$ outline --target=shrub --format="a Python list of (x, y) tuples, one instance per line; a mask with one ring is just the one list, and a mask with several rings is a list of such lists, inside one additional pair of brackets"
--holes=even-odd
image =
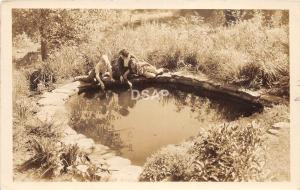
[(20, 50), (21, 49), (25, 49), (29, 47), (34, 46), (35, 44), (32, 40), (27, 34), (23, 32), (24, 33), (16, 35), (13, 39), (13, 47)]
[(188, 155), (188, 150), (190, 145), (186, 144), (179, 146), (170, 145), (162, 149), (147, 159), (147, 161), (145, 165), (144, 166), (144, 170), (140, 176), (140, 181), (180, 181), (184, 180), (184, 173), (185, 171), (188, 167), (190, 161)]
[(228, 182), (237, 181), (262, 181), (268, 178), (267, 173), (263, 170), (265, 161), (263, 141), (261, 137), (261, 130), (250, 125), (246, 126), (230, 125), (223, 125), (211, 128), (207, 134), (201, 134), (191, 141), (194, 145), (190, 146), (186, 146), (182, 144), (178, 147), (170, 146), (161, 150), (153, 155), (147, 161), (140, 177), (140, 181), (160, 181), (164, 180), (177, 181), (224, 181)]
[(63, 46), (60, 50), (53, 53), (47, 61), (45, 65), (51, 70), (52, 74), (58, 78), (65, 79), (79, 75), (85, 74), (87, 68), (86, 67), (86, 61), (82, 54), (79, 51), (77, 46)]
[[(20, 165), (19, 170), (22, 171), (33, 169), (37, 175), (41, 178), (49, 178), (54, 179), (64, 175), (69, 177), (78, 181), (101, 181), (105, 173), (109, 173), (109, 169), (106, 169), (104, 165), (98, 166), (92, 163), (86, 154), (80, 151), (77, 145), (66, 145), (47, 139), (49, 138), (42, 138), (38, 140), (36, 139), (31, 139), (31, 151), (33, 151), (33, 156), (27, 161)], [(69, 178), (64, 180), (70, 180)]]

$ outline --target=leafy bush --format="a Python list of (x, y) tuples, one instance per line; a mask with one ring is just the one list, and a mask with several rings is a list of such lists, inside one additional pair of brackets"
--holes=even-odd
[(263, 141), (261, 137), (261, 129), (255, 128), (251, 125), (247, 126), (229, 125), (223, 125), (211, 128), (208, 133), (201, 134), (191, 141), (192, 146), (187, 146), (187, 142), (177, 146), (172, 145), (167, 147), (152, 155), (150, 159), (148, 159), (144, 167), (144, 170), (140, 176), (140, 181), (161, 181), (165, 180), (174, 181), (222, 181), (226, 182), (239, 181), (262, 181), (268, 178), (267, 173), (263, 170), (265, 161)]
[(18, 50), (27, 48), (35, 45), (35, 44), (27, 34), (23, 32), (24, 33), (16, 35), (13, 39), (13, 48), (19, 49)]
[(147, 159), (147, 161), (144, 166), (144, 170), (140, 176), (140, 181), (184, 181), (184, 172), (188, 167), (190, 160), (189, 156), (188, 151), (192, 145), (186, 144), (179, 145), (181, 146), (170, 145), (162, 149)]

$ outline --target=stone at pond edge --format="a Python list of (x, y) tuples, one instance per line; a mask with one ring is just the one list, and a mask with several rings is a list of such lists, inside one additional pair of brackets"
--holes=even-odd
[(93, 151), (95, 143), (94, 142), (91, 138), (81, 138), (83, 139), (79, 139), (77, 142), (77, 144), (80, 150), (88, 154), (91, 154)]
[(131, 165), (128, 166), (123, 168), (117, 171), (114, 171), (110, 172), (112, 173), (110, 177), (109, 181), (117, 181), (130, 182), (134, 182), (138, 181), (140, 175), (142, 171), (142, 167)]
[(114, 156), (114, 157), (107, 159), (106, 162), (109, 166), (110, 169), (114, 170), (118, 170), (120, 169), (128, 166), (131, 165), (131, 161), (128, 159), (117, 156)]
[(45, 122), (52, 122), (54, 120), (54, 116), (59, 109), (63, 107), (62, 106), (46, 105), (48, 106), (44, 106), (40, 107), (40, 109), (37, 113), (37, 117), (40, 121)]
[(279, 130), (273, 129), (269, 129), (267, 132), (272, 135), (274, 135), (278, 136), (279, 134)]
[(273, 124), (272, 127), (275, 128), (289, 128), (290, 126), (291, 125), (287, 122), (280, 122)]
[(80, 151), (84, 152), (88, 154), (91, 154), (93, 151), (95, 145), (94, 141), (90, 138), (86, 138), (84, 135), (80, 134), (75, 134), (77, 135), (69, 135), (63, 138), (62, 141), (64, 144), (69, 145), (73, 145), (77, 144), (78, 148), (79, 146)]
[(111, 158), (117, 155), (116, 154), (114, 151), (109, 151), (111, 152), (108, 152), (102, 155), (101, 158), (101, 159), (105, 159), (106, 160)]
[(67, 136), (72, 135), (76, 135), (77, 133), (75, 130), (70, 127), (66, 127), (64, 130), (64, 135)]
[[(64, 137), (62, 138), (61, 143), (68, 145), (73, 145), (77, 144), (80, 150), (88, 154), (91, 159), (94, 163), (105, 164), (109, 169), (113, 170), (111, 175), (104, 175), (101, 173), (102, 180), (107, 181), (138, 181), (139, 176), (142, 171), (142, 167), (131, 165), (130, 160), (117, 156), (115, 156), (115, 152), (111, 152), (107, 146), (101, 145), (95, 145), (93, 139), (87, 137), (81, 134), (77, 134), (77, 132), (69, 126), (64, 117), (66, 113), (64, 107), (63, 108), (65, 102), (69, 97), (77, 92), (80, 82), (75, 82), (63, 86), (59, 88), (54, 90), (50, 93), (47, 92), (42, 95), (42, 98), (38, 102), (40, 109), (37, 113), (38, 119), (62, 126), (64, 128), (63, 133)], [(86, 172), (86, 166), (78, 166), (78, 170), (82, 172)], [(92, 154), (97, 153), (94, 155)]]
[(63, 105), (68, 98), (70, 96), (67, 94), (57, 93), (53, 93), (55, 94), (52, 94), (39, 100), (38, 103), (39, 105), (43, 105), (45, 106), (49, 105), (58, 106)]

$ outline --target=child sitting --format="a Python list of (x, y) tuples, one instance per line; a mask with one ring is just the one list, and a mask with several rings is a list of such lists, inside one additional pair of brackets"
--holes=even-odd
[(95, 66), (89, 73), (87, 76), (85, 76), (75, 77), (74, 81), (92, 82), (98, 82), (98, 85), (100, 85), (102, 90), (106, 89), (103, 81), (112, 81), (112, 68), (109, 60), (107, 55), (102, 55), (100, 60)]

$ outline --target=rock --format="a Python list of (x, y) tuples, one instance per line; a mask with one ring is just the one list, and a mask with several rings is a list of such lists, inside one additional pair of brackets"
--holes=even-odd
[(61, 93), (53, 93), (55, 94), (48, 95), (48, 96), (43, 98), (38, 101), (39, 106), (40, 105), (45, 105), (43, 106), (50, 105), (56, 106), (56, 105), (60, 106), (64, 104), (66, 99), (68, 99), (69, 95)]
[(80, 82), (78, 81), (70, 83), (69, 83), (60, 87), (60, 89), (70, 90), (77, 91), (77, 89), (80, 85)]
[(76, 135), (77, 133), (75, 130), (70, 127), (66, 127), (64, 130), (64, 135), (68, 136), (71, 135)]
[(261, 96), (262, 92), (260, 91), (253, 91), (248, 89), (242, 88), (239, 89), (239, 90), (247, 93), (253, 96), (258, 98), (259, 97)]
[(96, 144), (95, 147), (95, 152), (105, 152), (103, 151), (107, 152), (109, 149), (109, 147), (101, 144)]
[(39, 97), (44, 98), (46, 98), (52, 95), (52, 92), (45, 92)]
[(87, 138), (83, 135), (81, 134), (77, 134), (77, 133), (73, 135), (68, 135), (63, 138), (62, 140), (64, 143), (69, 145), (70, 144), (77, 144), (77, 143), (80, 139), (84, 139)]
[(52, 122), (53, 120), (53, 118), (57, 110), (57, 106), (44, 106), (46, 107), (41, 107), (41, 108), (37, 113), (37, 117), (40, 121), (45, 122)]
[[(87, 139), (84, 135), (80, 134), (76, 134), (74, 135), (68, 135), (62, 138), (61, 142), (66, 145), (76, 145), (82, 150), (84, 150), (83, 152), (90, 153), (90, 148), (91, 150), (90, 146), (92, 145), (86, 145), (86, 142), (82, 142), (81, 139)], [(79, 146), (79, 142), (81, 143)], [(86, 150), (84, 149), (88, 149)]]
[(169, 73), (163, 73), (162, 75), (158, 75), (157, 78), (170, 77), (171, 77), (171, 74)]
[(53, 89), (52, 93), (61, 93), (71, 95), (77, 92), (76, 91), (75, 89), (67, 89), (63, 88), (59, 88), (54, 90)]
[(121, 169), (121, 168), (129, 166), (131, 163), (132, 162), (128, 159), (123, 158), (118, 156), (113, 156), (115, 157), (112, 157), (106, 160), (106, 162), (109, 166), (109, 169), (116, 170)]
[[(99, 144), (95, 144), (94, 147), (93, 153), (89, 154), (89, 158), (93, 161), (92, 162), (97, 164), (97, 163), (101, 164), (106, 163), (105, 159), (103, 157), (104, 153), (105, 154), (111, 153), (111, 150), (109, 150), (109, 147)], [(111, 154), (109, 155), (113, 156), (116, 154)]]
[(94, 142), (91, 138), (81, 138), (83, 139), (79, 139), (77, 142), (77, 144), (80, 150), (88, 154), (91, 154), (93, 151), (95, 143)]
[(123, 168), (117, 171), (114, 171), (110, 172), (112, 173), (110, 177), (109, 181), (116, 181), (133, 182), (137, 182), (142, 171), (142, 167), (130, 165), (128, 166)]
[(274, 135), (278, 136), (279, 135), (279, 131), (275, 129), (270, 129), (266, 132), (272, 135)]
[(101, 158), (106, 160), (111, 158), (115, 156), (117, 154), (115, 152), (111, 151), (101, 156)]
[(289, 128), (290, 126), (291, 125), (287, 122), (279, 122), (274, 124), (273, 123), (272, 127), (277, 129), (282, 128)]
[(75, 169), (77, 169), (81, 172), (86, 173), (88, 169), (88, 166), (86, 165), (79, 165), (75, 167), (77, 168)]
[(111, 176), (108, 172), (98, 172), (96, 173), (95, 174), (95, 175), (100, 177), (102, 183), (103, 182), (108, 182)]
[(49, 105), (45, 106), (41, 106), (39, 110), (36, 115), (36, 116), (40, 121), (44, 123), (48, 123), (54, 126), (55, 126), (62, 128), (66, 128), (64, 127), (68, 126), (68, 122), (67, 115), (66, 117), (67, 112), (64, 106), (58, 106)]
[(91, 154), (93, 152), (94, 146), (95, 144), (93, 140), (89, 138), (87, 138), (83, 135), (82, 134), (78, 134), (76, 135), (72, 135), (66, 136), (66, 137), (62, 139), (62, 143), (64, 143), (66, 145), (73, 145), (77, 144), (78, 148), (79, 146), (80, 151), (84, 152), (88, 154)]

